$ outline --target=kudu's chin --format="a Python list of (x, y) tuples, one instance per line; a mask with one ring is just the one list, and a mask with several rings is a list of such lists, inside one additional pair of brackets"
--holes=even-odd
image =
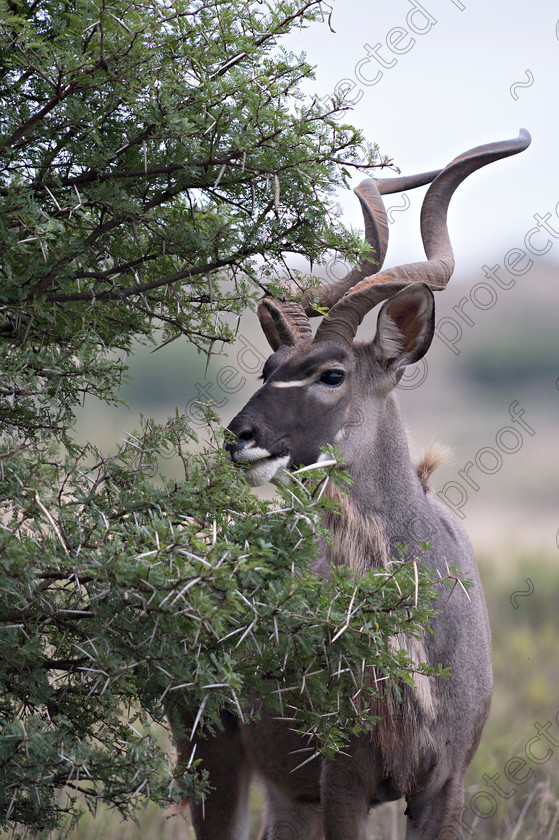
[(249, 446), (241, 449), (233, 449), (231, 452), (232, 459), (235, 463), (250, 466), (246, 470), (244, 474), (247, 481), (252, 487), (260, 486), (275, 479), (281, 471), (288, 466), (290, 459), (289, 454), (274, 455), (264, 448), (253, 446)]

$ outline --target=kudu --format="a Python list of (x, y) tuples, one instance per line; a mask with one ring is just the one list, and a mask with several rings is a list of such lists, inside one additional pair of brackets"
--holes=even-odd
[[(473, 583), (469, 596), (457, 591), (440, 596), (431, 634), (426, 633), (416, 653), (424, 661), (451, 667), (450, 680), (423, 677), (418, 687), (380, 705), (381, 720), (367, 734), (353, 739), (334, 759), (317, 758), (301, 765), (301, 749), (309, 745), (286, 726), (265, 716), (248, 726), (224, 715), (224, 732), (198, 741), (198, 753), (213, 789), (203, 804), (191, 808), (197, 840), (243, 840), (248, 837), (247, 796), (252, 769), (262, 777), (267, 805), (260, 840), (365, 840), (369, 807), (405, 796), (407, 803), (407, 840), (459, 840), (464, 796), (464, 774), (477, 748), (489, 710), (492, 691), (490, 636), (485, 603), (471, 546), (462, 527), (445, 506), (429, 495), (422, 471), (412, 464), (393, 389), (406, 368), (427, 353), (434, 331), (433, 291), (445, 288), (455, 266), (446, 223), (448, 204), (455, 189), (469, 174), (488, 163), (526, 149), (531, 139), (524, 130), (517, 139), (478, 147), (456, 158), (443, 170), (408, 179), (368, 180), (356, 188), (365, 216), (366, 237), (381, 264), (386, 250), (388, 226), (380, 194), (432, 182), (423, 203), (420, 223), (427, 260), (373, 273), (381, 267), (367, 262), (334, 287), (319, 289), (320, 304), (330, 308), (313, 338), (308, 315), (314, 315), (312, 305), (264, 299), (259, 312), (263, 329), (274, 351), (263, 368), (264, 384), (229, 425), (237, 440), (228, 446), (233, 460), (245, 466), (247, 480), (255, 486), (271, 480), (282, 469), (316, 463), (323, 445), (336, 442), (354, 479), (339, 516), (328, 516), (334, 543), (325, 549), (317, 571), (326, 574), (330, 563), (345, 563), (358, 572), (388, 563), (395, 540), (403, 541), (412, 553), (420, 551), (422, 537), (411, 523), (426, 522), (432, 549), (424, 554), (426, 564), (444, 576), (454, 562)], [(371, 342), (354, 342), (356, 331), (366, 313), (382, 300), (375, 336)], [(193, 744), (179, 738), (179, 752), (187, 759)]]

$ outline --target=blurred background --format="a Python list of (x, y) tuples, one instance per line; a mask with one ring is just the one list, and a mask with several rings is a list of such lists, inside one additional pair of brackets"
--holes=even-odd
[[(559, 7), (549, 0), (531, 3), (473, 0), (394, 0), (391, 4), (357, 0), (337, 0), (330, 24), (300, 31), (285, 43), (297, 53), (304, 51), (317, 69), (312, 91), (324, 99), (342, 86), (354, 106), (347, 116), (406, 174), (440, 168), (456, 155), (476, 145), (516, 136), (520, 126), (530, 130), (533, 140), (528, 151), (476, 172), (460, 187), (450, 205), (449, 226), (457, 267), (447, 292), (436, 295), (437, 334), (425, 361), (408, 370), (399, 390), (404, 418), (417, 452), (437, 440), (451, 447), (450, 459), (433, 476), (433, 489), (453, 507), (470, 535), (479, 558), (493, 628), (496, 690), (491, 719), (468, 777), (467, 802), (474, 802), (463, 837), (559, 839), (559, 678), (557, 660), (559, 577), (559, 328), (559, 178), (556, 80), (559, 74)], [(120, 392), (131, 408), (109, 408), (89, 400), (81, 412), (76, 433), (110, 451), (124, 433), (138, 425), (139, 413), (159, 419), (185, 409), (202, 434), (194, 401), (213, 400), (226, 425), (258, 386), (257, 376), (269, 350), (252, 313), (239, 324), (239, 341), (224, 354), (200, 358), (185, 342), (177, 341), (156, 352), (141, 347), (129, 360), (129, 379)], [(387, 197), (391, 237), (386, 266), (423, 257), (418, 227), (424, 189)], [(90, 829), (94, 837), (186, 836), (182, 822), (148, 814), (138, 830), (100, 820)], [(395, 839), (399, 817), (392, 806), (378, 821), (373, 837)], [(338, 197), (346, 220), (357, 228), (363, 225), (357, 199), (349, 192)], [(508, 782), (503, 769), (514, 756), (525, 757), (524, 781)], [(557, 744), (542, 740), (528, 747), (538, 724), (548, 723)], [(362, 324), (359, 337), (373, 337), (375, 315)], [(338, 276), (344, 268), (333, 260), (327, 272)], [(85, 836), (85, 823), (76, 836)]]

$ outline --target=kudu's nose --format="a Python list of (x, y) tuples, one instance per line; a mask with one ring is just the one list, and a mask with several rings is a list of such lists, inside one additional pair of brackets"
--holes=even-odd
[(251, 442), (255, 443), (256, 431), (255, 425), (246, 418), (240, 417), (238, 414), (231, 422), (228, 427), (228, 431), (235, 435), (236, 440), (227, 442), (225, 447), (232, 457), (237, 452), (248, 446)]
[(254, 439), (254, 430), (252, 426), (247, 426), (242, 429), (236, 433), (237, 439), (241, 441), (248, 441)]

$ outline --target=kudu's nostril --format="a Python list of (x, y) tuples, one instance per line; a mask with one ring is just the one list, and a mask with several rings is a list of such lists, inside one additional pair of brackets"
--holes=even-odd
[(254, 430), (251, 428), (245, 428), (237, 433), (237, 440), (242, 441), (248, 442), (254, 438)]

